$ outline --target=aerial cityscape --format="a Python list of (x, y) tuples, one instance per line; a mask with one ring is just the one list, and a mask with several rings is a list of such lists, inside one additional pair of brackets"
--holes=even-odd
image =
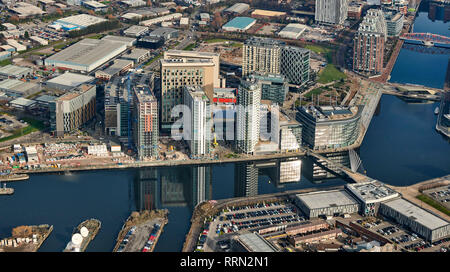
[[(282, 253), (323, 252), (450, 252), (450, 0), (128, 0), (0, 0), (0, 252), (145, 252), (228, 252)], [(225, 259), (225, 266), (248, 265), (245, 259)], [(267, 266), (268, 259), (253, 259), (255, 266)], [(203, 266), (192, 259), (179, 266)], [(211, 259), (204, 267), (212, 268), (215, 260)]]

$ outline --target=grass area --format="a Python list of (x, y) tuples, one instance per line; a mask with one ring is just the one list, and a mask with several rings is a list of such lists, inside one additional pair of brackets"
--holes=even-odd
[(0, 61), (0, 67), (6, 66), (7, 65), (12, 64), (12, 60), (10, 59), (7, 59)]
[(240, 156), (234, 153), (231, 153), (224, 156), (227, 158), (237, 158)]
[(192, 51), (193, 49), (196, 45), (195, 42), (194, 44), (190, 44), (184, 48), (183, 49), (183, 50), (188, 51)]
[(315, 95), (316, 96), (320, 94), (324, 91), (324, 89), (319, 87), (319, 88), (314, 89), (304, 95), (305, 98), (311, 98), (312, 95)]
[(229, 41), (229, 40), (218, 38), (215, 38), (211, 39), (205, 40), (206, 43), (216, 43)]
[(42, 93), (43, 93), (43, 90), (40, 91), (34, 94), (32, 94), (26, 97), (26, 99), (34, 99), (32, 98), (36, 97)]
[(148, 61), (148, 62), (143, 65), (143, 66), (147, 66), (149, 65), (160, 58), (163, 54), (160, 54), (158, 55), (152, 59)]
[(45, 129), (45, 126), (43, 122), (34, 119), (28, 118), (22, 118), (22, 120), (23, 120), (29, 124), (29, 125), (23, 128), (15, 130), (12, 135), (5, 137), (0, 139), (0, 142), (2, 142), (14, 139), (19, 137), (24, 136), (33, 132), (43, 130)]
[(102, 34), (98, 34), (91, 36), (90, 36), (86, 38), (93, 39), (100, 39), (104, 37), (104, 35)]
[(243, 47), (243, 43), (237, 42), (233, 42), (231, 45), (231, 47), (235, 47), (242, 48)]
[(344, 73), (340, 71), (332, 64), (327, 64), (327, 65), (324, 70), (322, 70), (319, 74), (319, 76), (317, 82), (324, 84), (334, 81), (344, 79), (347, 77)]
[(309, 45), (305, 45), (305, 48), (310, 50), (318, 54), (322, 54), (327, 53), (331, 50), (330, 49), (319, 45), (313, 45), (307, 44)]
[(445, 207), (438, 202), (428, 196), (424, 194), (421, 194), (416, 197), (416, 198), (426, 203), (440, 211), (450, 216), (450, 210)]

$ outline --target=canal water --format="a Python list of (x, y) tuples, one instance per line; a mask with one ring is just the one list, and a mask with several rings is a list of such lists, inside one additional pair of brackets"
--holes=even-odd
[[(112, 251), (117, 235), (126, 219), (132, 211), (144, 209), (169, 209), (169, 222), (156, 247), (156, 251), (165, 252), (180, 251), (189, 228), (192, 211), (196, 204), (204, 200), (246, 196), (313, 187), (325, 187), (345, 184), (341, 179), (321, 179), (312, 174), (313, 170), (307, 160), (302, 159), (301, 171), (289, 172), (289, 167), (284, 167), (285, 171), (280, 172), (281, 164), (270, 162), (256, 166), (245, 164), (228, 164), (199, 167), (188, 166), (151, 168), (140, 170), (118, 170), (81, 172), (70, 175), (40, 174), (31, 176), (30, 180), (8, 184), (16, 190), (13, 196), (0, 196), (0, 238), (9, 237), (12, 228), (20, 225), (51, 224), (55, 226), (53, 232), (39, 251), (62, 251), (69, 240), (74, 227), (84, 220), (90, 218), (98, 218), (102, 223), (102, 227), (97, 236), (88, 247), (87, 251)], [(364, 168), (369, 176), (394, 185), (408, 185), (427, 179), (441, 176), (450, 173), (450, 143), (434, 129), (436, 117), (433, 112), (438, 103), (422, 104), (408, 104), (395, 97), (383, 95), (378, 110), (371, 123), (359, 152)], [(434, 87), (442, 87), (444, 80), (448, 56), (429, 55), (412, 51), (402, 50), (392, 75), (391, 81), (406, 83), (416, 83)], [(425, 31), (430, 27), (438, 29), (448, 28), (448, 23), (444, 24), (434, 14), (430, 20), (426, 7), (421, 6), (421, 10), (414, 26), (416, 31)]]
[[(440, 49), (432, 47), (428, 48), (424, 46), (411, 46), (405, 44), (400, 52), (392, 71), (391, 74), (390, 82), (401, 83), (409, 83), (422, 85), (437, 88), (443, 88), (448, 62), (450, 55), (450, 49)], [(444, 9), (444, 5), (440, 5), (423, 0), (421, 3), (417, 16), (413, 25), (413, 32), (418, 33), (432, 33), (450, 37), (450, 19)]]

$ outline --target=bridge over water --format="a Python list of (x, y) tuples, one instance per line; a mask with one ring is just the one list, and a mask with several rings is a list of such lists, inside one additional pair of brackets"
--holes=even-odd
[(429, 33), (405, 33), (400, 36), (400, 39), (407, 41), (417, 41), (421, 42), (425, 45), (429, 46), (433, 46), (436, 43), (444, 45), (450, 45), (450, 39), (449, 37), (437, 34)]

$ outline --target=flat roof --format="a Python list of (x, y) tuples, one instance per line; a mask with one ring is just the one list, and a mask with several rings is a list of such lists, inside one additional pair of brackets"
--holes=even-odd
[(245, 233), (247, 234), (242, 234), (238, 236), (238, 240), (251, 252), (276, 252), (275, 248), (266, 240), (262, 237), (259, 235), (255, 233)]
[(73, 87), (76, 87), (80, 85), (91, 81), (94, 80), (94, 77), (79, 74), (67, 72), (63, 74), (62, 74), (47, 81), (47, 83), (57, 84), (62, 85)]
[(359, 203), (344, 190), (335, 190), (314, 192), (303, 194), (297, 194), (296, 197), (300, 200), (310, 209), (317, 209), (324, 208), (358, 204)]
[(55, 100), (58, 97), (47, 95), (42, 95), (34, 99), (35, 101), (40, 102), (49, 103)]
[(26, 82), (14, 79), (6, 79), (2, 81), (0, 81), (0, 89), (11, 90), (15, 91), (16, 92), (25, 92), (28, 90), (37, 86), (37, 84), (29, 82)]
[(235, 28), (244, 29), (249, 25), (256, 21), (255, 19), (248, 17), (236, 17), (223, 26), (222, 27), (222, 28), (231, 27)]
[(0, 74), (3, 74), (9, 76), (19, 76), (19, 75), (28, 73), (32, 72), (32, 68), (14, 65), (10, 64), (3, 67), (0, 67)]
[(391, 189), (382, 183), (376, 180), (371, 181), (362, 183), (350, 184), (345, 185), (349, 191), (353, 193), (356, 197), (360, 199), (366, 203), (371, 203), (385, 201), (399, 196), (399, 193)]
[(63, 50), (49, 57), (45, 60), (47, 64), (48, 63), (56, 62), (72, 64), (88, 66), (92, 65), (97, 62), (105, 58), (104, 63), (110, 59), (105, 59), (106, 58), (111, 55), (112, 52), (116, 52), (121, 49), (126, 50), (125, 44), (120, 42), (108, 40), (103, 40), (90, 39), (86, 38)]
[(36, 103), (35, 101), (31, 100), (21, 97), (19, 98), (18, 98), (10, 102), (10, 104), (14, 104), (25, 107), (28, 107)]
[(416, 222), (432, 230), (445, 226), (450, 224), (450, 223), (435, 215), (417, 206), (412, 203), (401, 198), (383, 203), (385, 205)]
[(75, 15), (59, 19), (54, 22), (57, 23), (67, 25), (72, 25), (77, 26), (82, 28), (99, 23), (107, 21), (106, 19), (86, 14), (77, 14), (79, 15)]
[(224, 11), (229, 12), (242, 13), (249, 9), (250, 7), (251, 6), (245, 3), (237, 3), (232, 6), (224, 10)]
[(272, 11), (268, 10), (256, 9), (251, 13), (251, 15), (262, 16), (266, 16), (270, 17), (277, 16), (282, 16), (286, 15), (286, 12)]
[(128, 54), (122, 55), (122, 58), (135, 59), (137, 59), (143, 56), (144, 55), (148, 54), (150, 51), (145, 49), (135, 48)]

